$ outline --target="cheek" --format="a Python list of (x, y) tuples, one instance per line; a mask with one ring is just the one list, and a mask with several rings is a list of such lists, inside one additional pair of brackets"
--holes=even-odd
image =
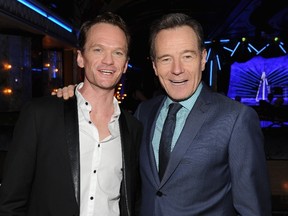
[(160, 80), (162, 77), (162, 79), (166, 79), (165, 78), (169, 73), (170, 70), (171, 72), (171, 68), (167, 67), (169, 66), (157, 65), (158, 66), (153, 66), (154, 71), (156, 76), (158, 76)]
[(128, 62), (127, 61), (118, 59), (119, 60), (114, 60), (115, 64), (116, 66), (117, 64), (117, 68), (119, 68), (124, 71), (126, 71), (126, 70), (128, 67)]

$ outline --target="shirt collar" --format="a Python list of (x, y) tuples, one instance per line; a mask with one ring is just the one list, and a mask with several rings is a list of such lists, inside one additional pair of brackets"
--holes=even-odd
[[(195, 92), (187, 99), (179, 102), (183, 107), (190, 111), (191, 111), (201, 91), (203, 86), (202, 82), (201, 81), (197, 88)], [(166, 101), (164, 103), (164, 107), (168, 109), (169, 105), (174, 102), (174, 101), (170, 99), (172, 98), (167, 97)]]
[[(82, 95), (79, 90), (83, 87), (83, 82), (82, 82), (78, 84), (76, 88), (75, 94), (77, 98), (78, 107), (80, 107), (82, 109), (88, 109), (86, 110), (91, 111), (92, 108), (90, 104)], [(114, 96), (113, 100), (114, 112), (112, 117), (111, 120), (112, 121), (118, 120), (119, 117), (121, 112), (118, 101)]]

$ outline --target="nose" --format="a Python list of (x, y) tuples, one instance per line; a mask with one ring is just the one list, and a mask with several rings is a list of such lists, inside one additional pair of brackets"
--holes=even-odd
[(114, 63), (112, 62), (114, 62), (112, 53), (107, 53), (109, 52), (105, 53), (102, 59), (102, 62), (105, 64), (110, 65)]
[(180, 60), (174, 59), (173, 63), (172, 64), (172, 73), (177, 75), (178, 74), (182, 73), (183, 69), (182, 71), (182, 64)]

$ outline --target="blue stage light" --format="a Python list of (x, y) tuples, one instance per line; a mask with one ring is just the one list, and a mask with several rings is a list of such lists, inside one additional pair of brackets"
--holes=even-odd
[(58, 25), (70, 32), (72, 32), (72, 29), (69, 27), (65, 25), (61, 22), (54, 18), (54, 17), (47, 15), (47, 18)]
[(230, 39), (220, 39), (220, 41), (219, 39), (220, 43), (226, 43), (230, 42)]
[(282, 45), (282, 44), (277, 45), (279, 46), (282, 51), (286, 54), (287, 52), (285, 49)]
[(218, 67), (221, 72), (221, 65), (219, 55), (217, 53), (216, 58)]
[(207, 53), (206, 60), (207, 62), (209, 58), (211, 53), (211, 48), (209, 48)]
[(213, 60), (211, 60), (210, 63), (210, 74), (209, 85), (212, 86), (213, 82)]
[(261, 50), (260, 50), (255, 54), (257, 55), (261, 53), (261, 52), (267, 48), (270, 44), (265, 45)]
[(65, 24), (54, 17), (49, 15), (43, 10), (34, 5), (27, 1), (23, 0), (16, 0), (19, 2), (29, 8), (41, 15), (45, 17), (54, 23), (58, 25), (66, 30), (70, 32), (72, 32), (72, 28), (66, 25)]
[(31, 9), (36, 12), (45, 17), (47, 17), (47, 16), (46, 12), (45, 12), (37, 7), (28, 2), (24, 0), (16, 0), (19, 2)]
[(240, 42), (238, 42), (236, 46), (230, 56), (232, 57), (236, 51), (238, 47), (240, 44)]

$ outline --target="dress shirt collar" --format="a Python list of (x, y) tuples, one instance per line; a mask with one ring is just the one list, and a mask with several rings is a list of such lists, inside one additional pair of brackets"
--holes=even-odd
[[(201, 81), (197, 88), (194, 94), (187, 99), (179, 102), (181, 105), (189, 111), (191, 111), (201, 91), (203, 86), (202, 82)], [(168, 110), (170, 104), (174, 102), (171, 98), (167, 97), (167, 98), (163, 105), (163, 108), (166, 108)]]
[[(92, 110), (92, 106), (91, 105), (83, 96), (80, 92), (79, 90), (83, 87), (83, 82), (82, 82), (78, 84), (76, 88), (75, 94), (77, 98), (78, 107), (83, 111), (84, 118), (88, 121), (90, 121), (90, 116), (88, 116), (88, 113)], [(114, 108), (114, 112), (111, 118), (111, 120), (108, 126), (109, 129), (112, 136), (113, 137), (115, 137), (119, 135), (117, 131), (118, 131), (117, 126), (118, 128), (118, 124), (111, 124), (118, 120), (121, 113), (121, 112), (118, 101), (114, 96), (113, 102)]]

